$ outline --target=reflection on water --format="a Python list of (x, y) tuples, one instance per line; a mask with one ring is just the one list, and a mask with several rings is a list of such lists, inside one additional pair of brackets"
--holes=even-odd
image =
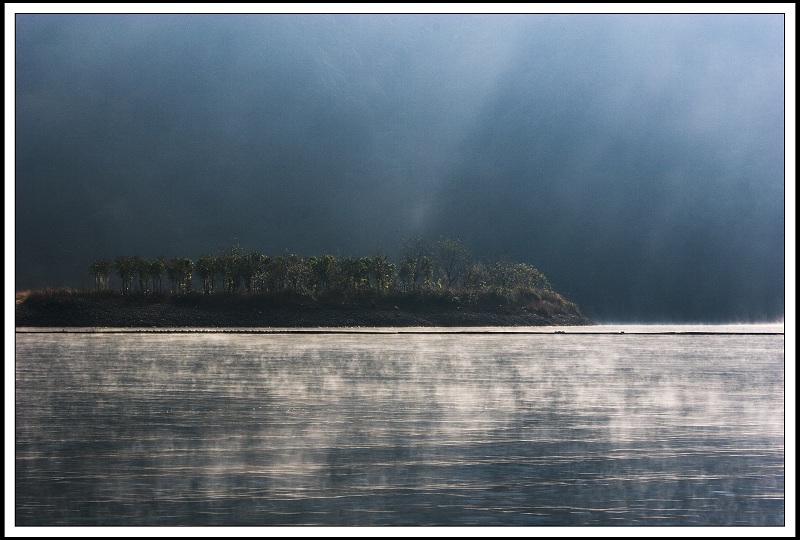
[(16, 338), (16, 525), (24, 525), (740, 525), (784, 525), (784, 406), (783, 335), (691, 335), (293, 334), (18, 334)]

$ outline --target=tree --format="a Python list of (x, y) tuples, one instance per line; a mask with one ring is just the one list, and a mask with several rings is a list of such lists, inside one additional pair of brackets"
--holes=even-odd
[(213, 269), (210, 280), (211, 280), (211, 292), (213, 293), (216, 289), (216, 281), (217, 277), (224, 279), (222, 285), (223, 291), (225, 287), (224, 281), (225, 271), (225, 263), (224, 256), (220, 255), (221, 256), (212, 256), (212, 267)]
[(314, 259), (311, 263), (311, 270), (313, 287), (316, 292), (329, 290), (334, 282), (338, 267), (338, 262), (332, 255), (326, 254)]
[(280, 291), (285, 290), (286, 286), (287, 272), (287, 266), (283, 256), (273, 256), (267, 261), (266, 282), (269, 291)]
[(360, 297), (365, 291), (383, 295), (394, 289), (398, 280), (405, 291), (426, 291), (431, 285), (436, 270), (439, 285), (448, 288), (461, 287), (466, 296), (478, 293), (499, 298), (542, 298), (548, 294), (556, 294), (547, 278), (532, 265), (501, 260), (488, 260), (471, 263), (468, 251), (459, 239), (442, 237), (433, 247), (433, 260), (430, 246), (417, 235), (403, 243), (403, 258), (397, 266), (381, 253), (372, 257), (348, 257), (338, 260), (331, 255), (306, 257), (286, 252), (284, 256), (271, 257), (255, 252), (247, 254), (237, 245), (217, 256), (201, 254), (196, 265), (190, 259), (177, 257), (167, 262), (162, 255), (152, 262), (140, 256), (119, 256), (112, 262), (106, 259), (98, 259), (88, 266), (95, 277), (95, 290), (106, 290), (109, 286), (109, 276), (113, 270), (120, 276), (122, 295), (131, 294), (133, 277), (138, 276), (140, 293), (161, 291), (161, 277), (165, 272), (169, 277), (173, 295), (192, 291), (192, 279), (194, 270), (202, 281), (203, 295), (214, 293), (215, 276), (223, 277), (225, 291), (232, 294), (257, 291), (290, 292), (299, 295), (310, 295), (316, 298), (326, 290)]
[(151, 264), (149, 260), (143, 257), (137, 256), (133, 256), (133, 262), (135, 273), (138, 278), (140, 292), (143, 296), (146, 293), (148, 280), (150, 276)]
[(242, 280), (245, 268), (246, 256), (242, 248), (237, 245), (233, 245), (223, 257), (225, 291), (231, 293), (237, 292)]
[(415, 265), (412, 256), (406, 256), (401, 261), (398, 273), (399, 278), (405, 289), (407, 290), (411, 288), (413, 284), (413, 278)]
[(503, 260), (491, 260), (471, 265), (468, 270), (465, 281), (466, 286), (473, 289), (518, 290), (531, 290), (535, 289), (546, 290), (553, 290), (547, 278), (533, 266), (523, 263), (513, 263)]
[(415, 235), (403, 242), (401, 269), (400, 267), (401, 277), (407, 287), (409, 284), (415, 288), (420, 280), (424, 285), (429, 285), (433, 274), (433, 266), (431, 260), (431, 247), (419, 235)]
[(456, 282), (460, 279), (468, 267), (470, 262), (470, 255), (468, 250), (460, 240), (453, 238), (442, 238), (436, 245), (436, 260), (440, 275), (446, 282), (447, 288), (452, 288)]
[(186, 292), (190, 292), (192, 289), (191, 285), (193, 268), (194, 264), (190, 259), (186, 258), (174, 257), (167, 265), (167, 273), (171, 283), (171, 289), (173, 293)]
[(290, 254), (284, 258), (286, 269), (286, 277), (288, 284), (290, 290), (297, 293), (302, 293), (309, 289), (311, 274), (311, 269), (308, 260), (297, 254)]
[(346, 291), (355, 292), (368, 288), (370, 276), (370, 259), (365, 257), (360, 258), (354, 257), (346, 257), (339, 262), (339, 279), (341, 288)]
[(131, 282), (136, 268), (133, 259), (127, 256), (119, 256), (115, 259), (114, 268), (121, 280), (121, 290), (123, 295), (129, 294), (131, 291)]
[(166, 271), (166, 262), (165, 257), (159, 256), (158, 258), (151, 262), (149, 272), (152, 283), (152, 291), (154, 295), (157, 292), (162, 292), (162, 277)]
[(245, 274), (244, 275), (246, 290), (249, 292), (263, 290), (266, 279), (266, 272), (268, 260), (267, 256), (254, 251), (249, 254), (247, 258)]
[(254, 287), (256, 290), (262, 292), (268, 290), (269, 282), (269, 271), (271, 258), (267, 255), (263, 254), (258, 254), (258, 258), (255, 262)]
[(513, 265), (509, 262), (505, 260), (491, 260), (484, 263), (487, 273), (487, 281), (489, 286), (494, 289), (506, 290), (512, 288), (515, 282), (514, 279)]
[(419, 275), (422, 279), (422, 284), (425, 286), (430, 286), (431, 284), (433, 273), (433, 265), (431, 260), (428, 256), (424, 256), (420, 261), (418, 267)]
[(99, 259), (90, 264), (90, 271), (95, 275), (95, 289), (104, 291), (108, 290), (109, 284), (109, 278), (113, 268), (113, 263), (107, 259)]
[(198, 276), (202, 280), (203, 288), (203, 293), (206, 295), (210, 295), (213, 288), (213, 278), (215, 270), (215, 262), (214, 257), (206, 254), (201, 254), (197, 261), (197, 270)]
[(540, 272), (532, 266), (524, 263), (514, 263), (511, 268), (514, 286), (520, 289), (531, 290), (535, 289), (552, 290), (549, 280)]
[(486, 265), (482, 262), (477, 262), (470, 265), (467, 270), (464, 279), (464, 287), (476, 291), (486, 290), (489, 286), (489, 273)]
[(385, 293), (389, 291), (394, 284), (395, 272), (395, 265), (389, 261), (387, 257), (382, 255), (373, 256), (370, 267), (373, 281), (373, 287), (380, 293)]

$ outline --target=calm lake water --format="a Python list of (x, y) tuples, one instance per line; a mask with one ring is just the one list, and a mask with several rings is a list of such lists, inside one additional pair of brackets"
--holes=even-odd
[(784, 526), (784, 338), (782, 325), (722, 327), (608, 327), (525, 329), (497, 331), (396, 333), (392, 331), (231, 333), (219, 332), (163, 333), (64, 332), (17, 329), (15, 368), (15, 517), (17, 526), (301, 525), (588, 526)]

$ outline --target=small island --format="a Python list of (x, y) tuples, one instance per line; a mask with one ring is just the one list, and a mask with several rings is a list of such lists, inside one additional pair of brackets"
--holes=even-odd
[[(15, 325), (19, 327), (222, 328), (253, 327), (295, 328), (394, 327), (442, 327), (584, 325), (594, 324), (575, 304), (553, 289), (548, 279), (531, 265), (504, 261), (473, 261), (461, 241), (449, 238), (430, 245), (415, 237), (404, 243), (402, 259), (396, 265), (385, 256), (337, 258), (331, 255), (305, 257), (294, 254), (270, 256), (233, 247), (217, 255), (202, 254), (196, 261), (183, 257), (149, 259), (137, 256), (95, 260), (89, 267), (95, 279), (94, 289), (48, 288), (16, 292)], [(112, 275), (119, 281), (112, 285)]]

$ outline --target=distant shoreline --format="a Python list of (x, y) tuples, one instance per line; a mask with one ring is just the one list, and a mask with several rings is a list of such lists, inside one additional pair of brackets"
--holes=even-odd
[(580, 327), (551, 326), (523, 327), (496, 326), (490, 327), (312, 327), (305, 328), (257, 327), (74, 327), (18, 327), (14, 330), (20, 334), (148, 334), (236, 334), (259, 335), (284, 335), (288, 334), (301, 335), (337, 334), (342, 335), (481, 335), (540, 335), (625, 336), (783, 336), (785, 332), (762, 331), (644, 331), (584, 330)]
[(538, 310), (518, 305), (482, 305), (448, 302), (429, 296), (409, 296), (386, 298), (365, 298), (336, 301), (310, 301), (299, 298), (290, 299), (253, 296), (210, 296), (196, 295), (152, 297), (144, 296), (100, 295), (88, 293), (32, 295), (16, 302), (15, 327), (86, 328), (163, 328), (167, 329), (194, 328), (292, 328), (309, 329), (375, 327), (403, 328), (418, 327), (509, 327), (532, 326), (584, 326), (595, 324), (574, 308)]

